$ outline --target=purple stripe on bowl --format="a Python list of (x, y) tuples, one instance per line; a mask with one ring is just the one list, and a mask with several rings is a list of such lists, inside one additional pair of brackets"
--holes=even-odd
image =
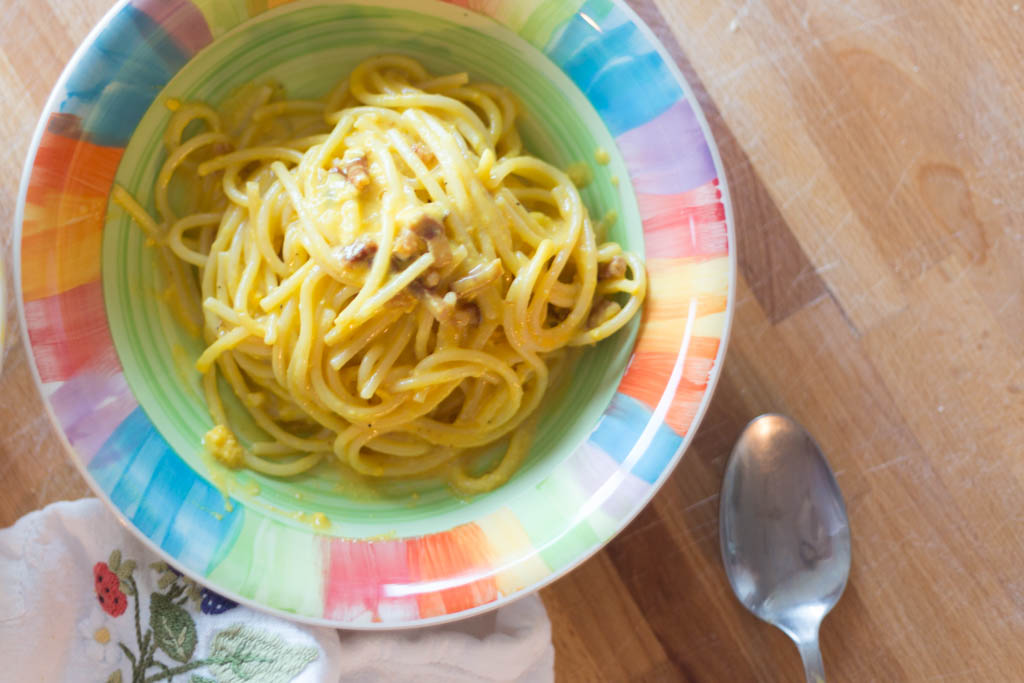
[(675, 103), (667, 111), (646, 123), (617, 137), (617, 142), (624, 157), (637, 193), (656, 194), (674, 194), (688, 191), (707, 183), (717, 177), (711, 153), (696, 115), (688, 101), (684, 99)]
[(50, 397), (51, 406), (67, 437), (84, 464), (88, 464), (114, 431), (139, 406), (120, 372), (106, 373), (90, 369), (81, 372), (62, 384)]
[[(591, 499), (608, 481), (613, 480), (617, 471), (622, 469), (622, 465), (601, 448), (590, 442), (585, 442), (573, 453), (568, 462), (568, 467), (587, 500)], [(647, 495), (651, 488), (649, 484), (631, 473), (625, 473), (610, 496), (601, 503), (601, 510), (610, 517), (617, 519), (627, 516)]]

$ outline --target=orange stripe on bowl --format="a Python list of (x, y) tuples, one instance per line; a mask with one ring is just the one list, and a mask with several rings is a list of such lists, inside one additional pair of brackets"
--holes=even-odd
[[(695, 320), (726, 311), (728, 300), (728, 262), (724, 257), (710, 261), (691, 258), (681, 259), (650, 259), (647, 264), (651, 285), (634, 354), (618, 390), (645, 404), (653, 410), (660, 402), (678, 358), (692, 305), (696, 305)], [(719, 336), (692, 336), (687, 348), (681, 383), (672, 399), (666, 418), (667, 424), (681, 436), (685, 435), (702, 400), (720, 343)]]
[[(439, 581), (437, 590), (429, 590), (417, 596), (421, 618), (434, 617), (470, 609), (496, 600), (498, 596), (497, 586), (492, 573), (491, 550), (485, 534), (476, 524), (470, 523), (448, 531), (408, 541), (408, 564), (413, 577), (428, 590), (430, 582)], [(465, 583), (448, 589), (443, 586), (453, 580), (465, 579)]]
[[(697, 257), (677, 258), (651, 258), (646, 263), (650, 282), (648, 298), (633, 356), (618, 390), (653, 409), (660, 403), (681, 351), (686, 353), (681, 381), (671, 401), (666, 418), (667, 424), (681, 436), (685, 435), (705, 394), (709, 377), (719, 350), (720, 336), (711, 316), (724, 313), (728, 305), (729, 264), (727, 256), (710, 259)], [(696, 324), (686, 350), (681, 349), (693, 305)]]
[(29, 301), (53, 296), (100, 279), (101, 234), (106, 214), (107, 199), (123, 152), (121, 148), (102, 147), (76, 138), (79, 132), (76, 118), (63, 115), (52, 115), (36, 156), (28, 189), (22, 231), (22, 283), (24, 298)]
[[(657, 404), (666, 385), (665, 381), (671, 374), (678, 358), (674, 355), (661, 353), (636, 353), (627, 372), (620, 383), (619, 391), (639, 400), (653, 407)], [(688, 355), (683, 367), (683, 375), (680, 386), (700, 390), (706, 388), (709, 374), (714, 362), (714, 358), (701, 358)]]
[[(725, 311), (727, 306), (728, 270), (727, 260), (699, 261), (692, 259), (652, 259), (646, 262), (650, 284), (637, 345), (637, 349), (677, 354), (684, 332), (692, 301), (697, 304), (696, 317), (700, 318)], [(722, 265), (722, 272), (718, 273), (720, 261)]]
[(51, 192), (107, 198), (123, 153), (123, 148), (100, 146), (75, 137), (78, 133), (73, 122), (67, 122), (67, 115), (54, 114), (51, 118), (41, 140), (35, 159), (26, 199), (28, 203), (42, 204)]
[[(688, 351), (688, 358), (712, 360), (716, 357), (720, 343), (720, 338), (713, 337), (693, 336)], [(661, 344), (650, 341), (648, 334), (638, 340), (634, 350), (634, 364), (639, 356), (648, 357), (665, 357), (673, 359), (673, 364), (678, 354), (680, 339), (675, 340), (675, 351), (667, 352), (659, 348)]]
[[(690, 309), (691, 302), (695, 297), (697, 308), (696, 314), (698, 318), (712, 314), (724, 312), (727, 306), (727, 298), (726, 294), (700, 293), (692, 294), (686, 297), (673, 296), (669, 297), (652, 297), (645, 313), (648, 320), (655, 322), (663, 320), (670, 321), (681, 321), (683, 328)], [(677, 345), (681, 335), (676, 335)]]
[(670, 407), (665, 419), (666, 424), (681, 437), (686, 435), (695, 417), (701, 402), (707, 393), (705, 389), (696, 390), (680, 387), (680, 390)]
[[(685, 434), (706, 391), (708, 380), (715, 361), (719, 339), (693, 338), (690, 349), (683, 367), (683, 376), (672, 400), (666, 418), (668, 425), (681, 436)], [(659, 403), (666, 388), (666, 381), (673, 371), (677, 358), (676, 354), (637, 352), (619, 386), (619, 391), (653, 408)], [(714, 353), (708, 356), (713, 347)]]
[(54, 193), (51, 199), (41, 206), (26, 205), (24, 224), (25, 230), (21, 245), (23, 295), (28, 302), (56, 295), (88, 283), (98, 281), (100, 277), (100, 255), (107, 200), (73, 195), (62, 195)]

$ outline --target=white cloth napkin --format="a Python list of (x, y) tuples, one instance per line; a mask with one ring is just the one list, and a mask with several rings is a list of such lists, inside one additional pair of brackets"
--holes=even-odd
[(554, 655), (547, 614), (537, 595), (525, 597), (495, 612), (444, 626), (391, 632), (344, 632), (301, 625), (239, 606), (186, 580), (161, 562), (119, 524), (99, 500), (89, 499), (55, 504), (26, 516), (0, 535), (0, 681), (81, 681), (120, 682), (169, 680), (190, 683), (281, 683), (411, 681), (523, 681), (528, 683), (553, 681)]

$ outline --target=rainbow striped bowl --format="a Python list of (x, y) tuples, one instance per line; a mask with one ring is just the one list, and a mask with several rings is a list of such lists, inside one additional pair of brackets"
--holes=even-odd
[[(23, 324), (39, 387), (75, 462), (101, 498), (156, 551), (187, 574), (231, 598), (309, 622), (352, 628), (386, 628), (443, 622), (494, 608), (556, 579), (599, 549), (633, 518), (671, 472), (696, 430), (720, 371), (733, 307), (735, 256), (731, 212), (720, 160), (693, 94), (649, 29), (620, 0), (121, 0), (75, 54), (50, 97), (29, 152), (18, 205), (15, 266)], [(315, 474), (279, 482), (248, 472), (226, 473), (200, 456), (200, 437), (211, 425), (192, 365), (200, 346), (175, 324), (155, 278), (154, 253), (108, 197), (116, 181), (147, 204), (163, 154), (160, 143), (170, 97), (218, 102), (242, 84), (268, 75), (284, 83), (291, 97), (320, 96), (362, 58), (385, 51), (412, 54), (436, 72), (460, 71), (513, 88), (525, 104), (523, 136), (532, 151), (560, 166), (589, 161), (595, 178), (582, 194), (595, 217), (618, 213), (610, 235), (645, 256), (651, 283), (643, 320), (585, 353), (565, 391), (545, 414), (530, 458), (508, 485), (466, 501), (430, 481), (369, 485), (326, 467)], [(311, 524), (317, 511), (325, 514), (330, 524)], [(610, 159), (594, 162), (602, 147)]]

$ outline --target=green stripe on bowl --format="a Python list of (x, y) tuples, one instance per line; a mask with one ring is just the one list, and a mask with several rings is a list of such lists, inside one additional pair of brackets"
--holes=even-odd
[(543, 49), (548, 43), (557, 30), (571, 18), (576, 15), (584, 4), (584, 0), (545, 0), (531, 15), (519, 32), (522, 37), (538, 49)]
[(264, 605), (308, 616), (318, 617), (323, 614), (325, 573), (323, 539), (305, 530), (293, 528), (261, 514), (250, 511), (246, 514), (241, 530), (230, 549), (207, 575), (214, 584), (231, 587), (233, 592)]

